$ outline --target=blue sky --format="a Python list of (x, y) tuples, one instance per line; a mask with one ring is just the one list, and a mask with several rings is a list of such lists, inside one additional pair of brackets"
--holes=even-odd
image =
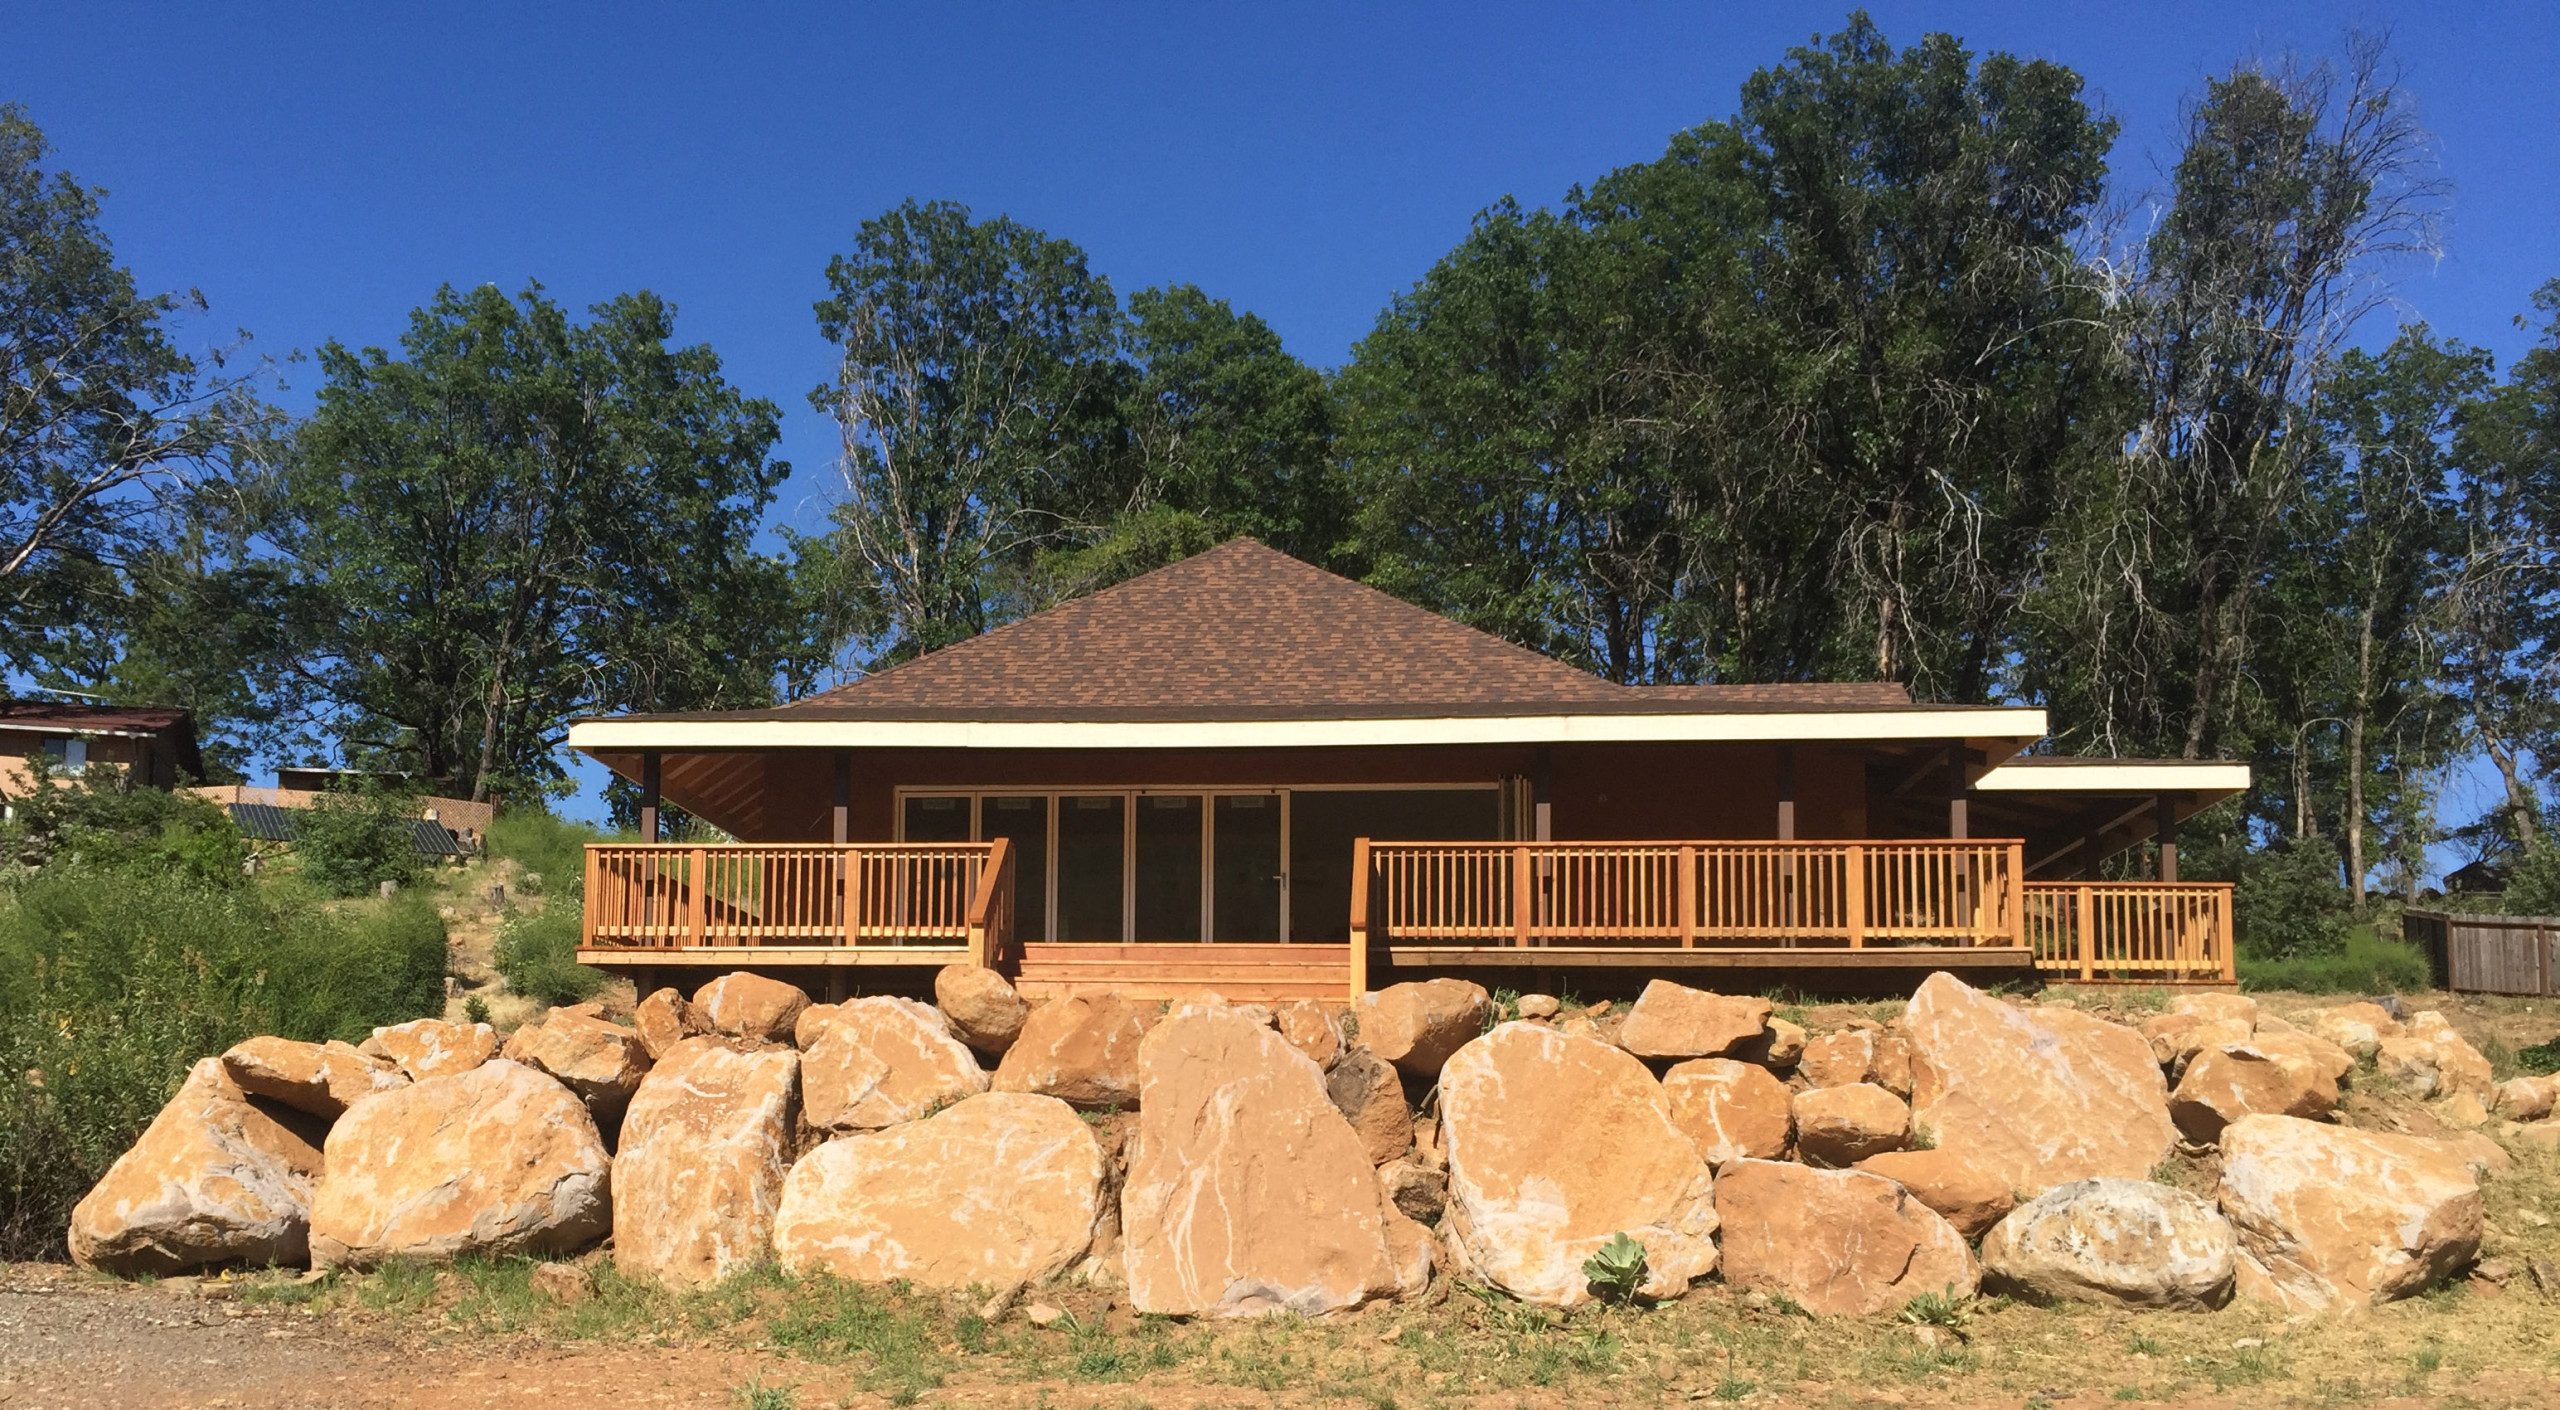
[[(804, 524), (823, 515), (832, 438), (803, 400), (830, 365), (810, 313), (825, 263), (864, 218), (907, 197), (955, 199), (1077, 240), (1120, 291), (1187, 280), (1264, 316), (1311, 363), (1337, 365), (1387, 301), (1462, 237), (1471, 213), (1508, 193), (1536, 205), (1612, 167), (1656, 156), (1673, 131), (1730, 113), (1742, 78), (1843, 19), (1846, 5), (1243, 5), (947, 4), (906, 6), (128, 6), (10, 1), (0, 9), (0, 98), (24, 103), (57, 146), (57, 163), (108, 192), (106, 226), (145, 287), (201, 288), (212, 312), (190, 331), (205, 341), (245, 328), (276, 357), (328, 340), (386, 345), (437, 284), (541, 282), (576, 306), (645, 286), (679, 305), (681, 337), (714, 345), (735, 381), (785, 408), (785, 455), (801, 469), (779, 513)], [(2442, 261), (2401, 271), (2405, 313), (2510, 357), (2530, 340), (2511, 323), (2536, 285), (2560, 274), (2560, 8), (2545, 4), (2045, 3), (1872, 5), (1897, 44), (1931, 31), (2075, 67), (2124, 126), (2114, 169), (2129, 191), (2148, 186), (2173, 139), (2179, 103), (2205, 76), (2250, 53), (2333, 52), (2348, 25), (2388, 30), (2455, 189)], [(307, 365), (285, 369), (299, 403), (313, 378)]]

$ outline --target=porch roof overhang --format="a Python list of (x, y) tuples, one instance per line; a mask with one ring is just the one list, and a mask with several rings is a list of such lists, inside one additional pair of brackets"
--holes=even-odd
[(1987, 833), (2025, 837), (2028, 875), (2083, 865), (2093, 842), (2102, 858), (2152, 839), (2163, 806), (2176, 824), (2247, 790), (2252, 779), (2248, 764), (2226, 761), (2089, 758), (2039, 755), (2014, 758), (1985, 772), (1972, 786), (1977, 826)]

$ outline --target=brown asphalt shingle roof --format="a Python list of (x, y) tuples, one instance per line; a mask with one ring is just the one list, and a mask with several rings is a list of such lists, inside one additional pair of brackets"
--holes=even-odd
[(1250, 539), (1239, 540), (775, 711), (742, 712), (771, 718), (1084, 720), (1365, 717), (1506, 714), (1546, 708), (1613, 713), (1910, 709), (1908, 693), (1893, 683), (1630, 687), (1616, 684), (1287, 556)]

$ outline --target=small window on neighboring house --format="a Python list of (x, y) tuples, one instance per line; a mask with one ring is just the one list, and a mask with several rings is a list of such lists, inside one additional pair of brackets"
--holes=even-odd
[(50, 739), (44, 742), (43, 751), (47, 758), (62, 770), (75, 772), (85, 769), (88, 763), (88, 742), (80, 739)]

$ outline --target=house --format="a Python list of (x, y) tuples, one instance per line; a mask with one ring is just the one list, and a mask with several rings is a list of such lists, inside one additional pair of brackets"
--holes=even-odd
[[(1242, 539), (817, 696), (769, 709), (599, 718), (574, 723), (569, 744), (640, 787), (643, 842), (589, 848), (583, 962), (632, 972), (642, 984), (742, 967), (789, 974), (828, 993), (911, 986), (949, 962), (996, 965), (1032, 994), (1097, 984), (1157, 996), (1210, 987), (1235, 1000), (1333, 996), (1438, 973), (1594, 994), (1656, 975), (1714, 974), (1717, 985), (1907, 984), (1938, 967), (1999, 976), (2230, 982), (2229, 887), (2177, 881), (2175, 831), (2184, 818), (2247, 787), (2246, 766), (2214, 762), (2069, 759), (2027, 754), (2047, 732), (2040, 708), (1918, 704), (1897, 684), (1620, 686)], [(655, 840), (662, 804), (715, 824), (736, 843), (685, 847)], [(2159, 859), (2157, 882), (2095, 882), (2098, 862), (2147, 843)]]
[[(291, 840), (293, 812), (313, 807), (329, 788), (369, 778), (405, 784), (408, 775), (334, 769), (279, 767), (273, 788), (242, 784), (197, 787), (191, 791), (223, 806), (250, 837), (274, 841)], [(479, 850), (496, 810), (496, 804), (422, 793), (415, 797), (418, 847), (423, 855), (441, 857), (458, 856)]]
[(21, 796), (32, 783), (27, 761), (41, 756), (56, 775), (75, 775), (94, 763), (121, 767), (136, 784), (166, 789), (202, 777), (203, 765), (191, 713), (184, 709), (11, 699), (0, 701), (0, 795)]

